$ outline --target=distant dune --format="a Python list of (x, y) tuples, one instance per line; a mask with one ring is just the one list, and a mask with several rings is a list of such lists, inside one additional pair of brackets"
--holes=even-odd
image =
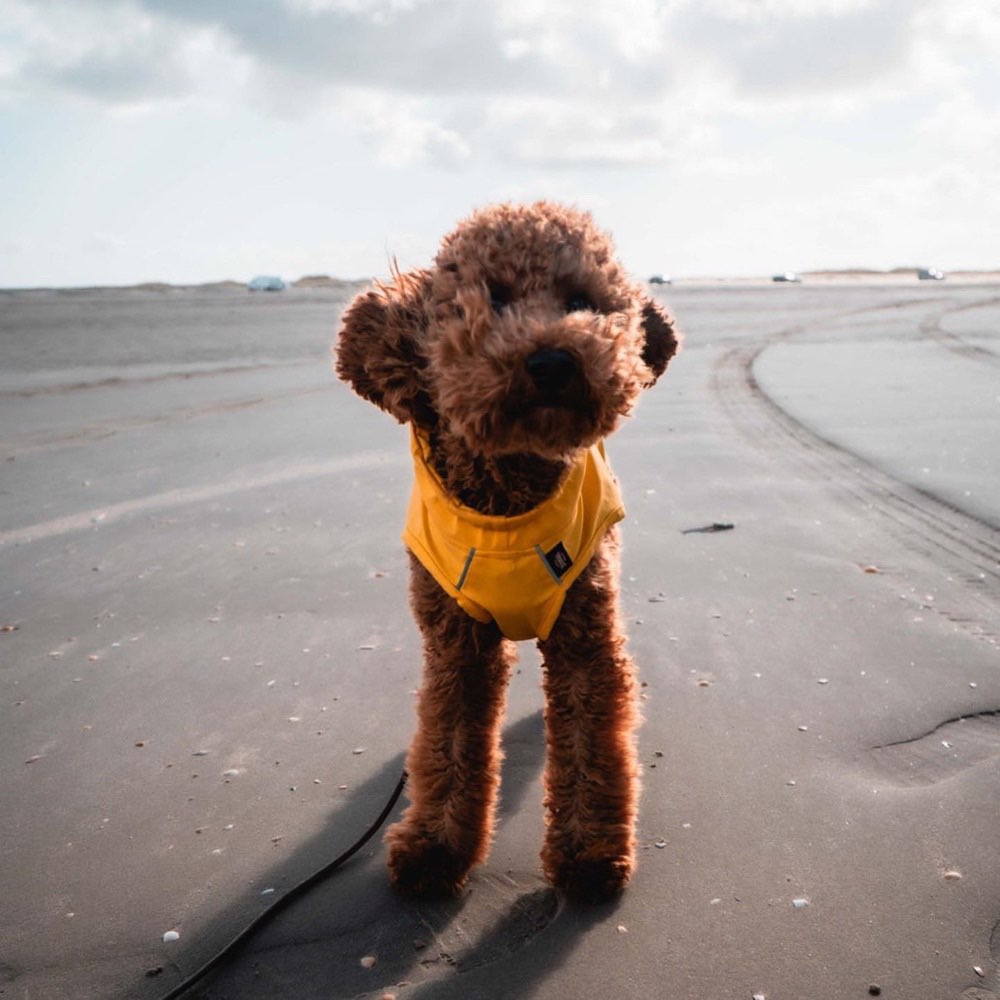
[[(918, 267), (900, 267), (889, 270), (858, 268), (812, 270), (797, 272), (802, 284), (892, 285), (927, 284), (917, 277)], [(732, 277), (718, 276), (678, 276), (673, 278), (673, 286), (754, 286), (771, 285), (773, 280), (769, 275)], [(952, 283), (975, 285), (1000, 283), (1000, 269), (987, 270), (947, 270), (943, 271), (945, 280)], [(669, 288), (663, 292), (669, 297)]]
[[(56, 292), (63, 294), (118, 292), (168, 293), (173, 292), (234, 292), (246, 290), (247, 282), (222, 280), (195, 284), (177, 284), (155, 281), (142, 282), (133, 285), (51, 286), (0, 288), (3, 293), (26, 293)], [(859, 267), (849, 268), (806, 270), (798, 273), (804, 283), (889, 284), (916, 282), (919, 268), (908, 266), (889, 269), (879, 269)], [(368, 284), (373, 278), (344, 279), (324, 274), (305, 275), (287, 285), (289, 289), (350, 291)], [(720, 276), (675, 276), (672, 281), (673, 286), (753, 286), (773, 283), (770, 275), (728, 277)], [(945, 270), (944, 275), (947, 281), (965, 284), (987, 284), (1000, 283), (1000, 268), (975, 270)], [(665, 294), (669, 294), (669, 286), (665, 286)]]
[(304, 276), (292, 283), (292, 287), (297, 288), (341, 288), (350, 287), (367, 281), (371, 279), (344, 279), (332, 277), (328, 275), (313, 275), (309, 276)]
[[(801, 272), (801, 276), (804, 281), (834, 282), (841, 281), (855, 283), (864, 282), (871, 283), (886, 282), (893, 283), (918, 280), (917, 276), (922, 267), (908, 266), (884, 270), (864, 268), (827, 269)], [(945, 279), (965, 283), (994, 283), (1000, 280), (1000, 268), (991, 270), (943, 270)]]

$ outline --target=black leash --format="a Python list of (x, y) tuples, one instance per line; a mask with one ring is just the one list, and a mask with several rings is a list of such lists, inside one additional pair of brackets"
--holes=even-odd
[(349, 848), (321, 869), (306, 878), (277, 899), (196, 972), (188, 977), (160, 999), (175, 1000), (187, 992), (214, 969), (221, 965), (240, 945), (276, 914), (343, 864), (367, 843), (383, 824), (395, 806), (405, 786), (408, 774), (404, 771), (387, 803), (377, 818), (362, 836)]

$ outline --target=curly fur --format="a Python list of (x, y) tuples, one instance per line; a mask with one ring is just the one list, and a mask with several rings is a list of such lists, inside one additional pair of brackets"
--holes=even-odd
[[(336, 371), (360, 396), (427, 433), (431, 460), (446, 489), (462, 503), (484, 514), (512, 516), (531, 510), (556, 491), (577, 453), (610, 434), (631, 411), (640, 393), (664, 372), (679, 343), (671, 318), (622, 272), (608, 239), (585, 212), (540, 201), (531, 205), (500, 204), (475, 213), (444, 239), (432, 268), (400, 274), (357, 297), (345, 312), (337, 347)], [(637, 720), (634, 665), (628, 656), (618, 609), (618, 535), (613, 528), (570, 589), (552, 634), (541, 643), (546, 701), (546, 837), (541, 859), (547, 879), (572, 896), (603, 899), (624, 887), (634, 868), (638, 783), (634, 736)], [(390, 878), (398, 888), (419, 894), (456, 892), (489, 850), (501, 762), (500, 729), (515, 648), (495, 627), (470, 619), (411, 554), (411, 606), (423, 636), (425, 660), (417, 729), (408, 757), (410, 806), (387, 834)], [(553, 388), (532, 376), (528, 360), (547, 350), (572, 358), (572, 374)]]

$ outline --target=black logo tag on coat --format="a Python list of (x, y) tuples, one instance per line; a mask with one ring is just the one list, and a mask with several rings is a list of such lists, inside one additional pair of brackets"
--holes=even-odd
[(554, 574), (561, 579), (564, 575), (572, 566), (573, 562), (561, 541), (545, 554), (545, 559)]

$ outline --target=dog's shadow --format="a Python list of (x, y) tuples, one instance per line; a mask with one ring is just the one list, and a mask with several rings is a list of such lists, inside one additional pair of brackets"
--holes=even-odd
[[(301, 1000), (393, 995), (409, 998), (525, 997), (570, 954), (584, 931), (613, 913), (614, 903), (585, 909), (566, 905), (542, 882), (537, 864), (538, 844), (512, 869), (496, 860), (474, 873), (466, 890), (457, 900), (421, 901), (402, 898), (388, 887), (381, 838), (374, 838), (352, 860), (274, 918), (187, 995), (192, 1000), (251, 1000), (287, 997)], [(359, 831), (389, 795), (404, 765), (399, 754), (356, 790), (330, 821), (339, 838), (323, 835), (306, 844), (278, 870), (267, 873), (268, 884), (293, 884), (343, 849), (350, 817), (364, 817), (356, 825)], [(500, 821), (514, 816), (537, 781), (545, 757), (541, 711), (510, 724), (503, 735), (506, 753)], [(190, 955), (185, 965), (193, 969), (253, 917), (257, 901), (234, 902), (202, 935), (206, 954)], [(133, 995), (151, 998), (165, 994), (171, 985), (164, 976), (141, 982)]]

